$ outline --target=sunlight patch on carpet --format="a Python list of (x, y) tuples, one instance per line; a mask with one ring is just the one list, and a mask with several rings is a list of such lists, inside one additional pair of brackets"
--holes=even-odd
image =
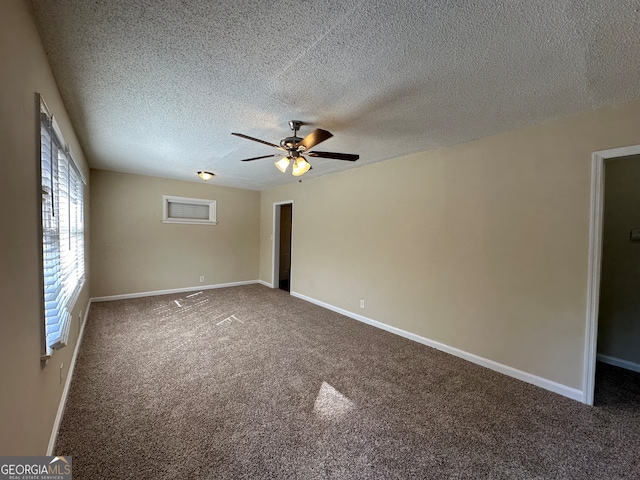
[(228, 316), (222, 320), (216, 323), (217, 326), (226, 325), (227, 325), (231, 324), (234, 320), (242, 324), (244, 324), (245, 323), (234, 315), (236, 314), (231, 314), (233, 315)]
[(339, 419), (351, 411), (355, 404), (348, 398), (326, 382), (323, 382), (320, 389), (314, 405), (314, 411), (320, 418), (331, 419), (335, 420)]

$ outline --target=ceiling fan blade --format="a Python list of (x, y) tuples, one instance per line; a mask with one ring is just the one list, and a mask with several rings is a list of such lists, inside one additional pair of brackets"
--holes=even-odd
[(279, 156), (283, 156), (280, 154), (273, 154), (271, 155), (267, 155), (256, 157), (240, 160), (243, 161), (243, 162), (256, 160), (266, 158)]
[(286, 151), (284, 148), (275, 144), (246, 135), (239, 133), (233, 133), (231, 134), (245, 139), (246, 139), (260, 143), (276, 148), (280, 150)]
[(327, 152), (316, 151), (312, 152), (308, 152), (304, 154), (314, 157), (334, 159), (340, 160), (351, 161), (355, 161), (359, 159), (359, 155), (355, 154), (338, 153), (332, 152)]
[(312, 148), (316, 145), (334, 136), (329, 132), (325, 130), (320, 129), (316, 129), (304, 138), (297, 146), (303, 146), (304, 150), (308, 150)]

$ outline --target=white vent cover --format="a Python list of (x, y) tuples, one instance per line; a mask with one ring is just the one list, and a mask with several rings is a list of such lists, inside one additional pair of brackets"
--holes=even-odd
[(216, 200), (201, 199), (163, 195), (163, 223), (203, 224), (214, 225), (217, 223), (216, 218)]

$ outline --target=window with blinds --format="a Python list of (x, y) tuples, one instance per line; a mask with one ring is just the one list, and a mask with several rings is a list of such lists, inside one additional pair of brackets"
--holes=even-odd
[(214, 225), (217, 223), (216, 218), (216, 200), (189, 198), (163, 195), (163, 223), (204, 224)]
[(46, 354), (50, 355), (52, 349), (59, 349), (67, 344), (71, 320), (71, 313), (85, 279), (84, 250), (84, 227), (83, 194), (85, 181), (76, 165), (55, 121), (43, 101), (41, 101), (41, 153), (43, 260), (44, 298), (44, 324), (46, 343)]

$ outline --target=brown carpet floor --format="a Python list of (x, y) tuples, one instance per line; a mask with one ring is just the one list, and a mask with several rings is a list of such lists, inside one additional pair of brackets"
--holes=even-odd
[(253, 285), (187, 294), (93, 303), (56, 446), (56, 455), (73, 455), (74, 479), (225, 479), (248, 478), (341, 479), (611, 479), (640, 478), (640, 375), (601, 365), (598, 369), (597, 406), (589, 407), (289, 296), (286, 292)]

